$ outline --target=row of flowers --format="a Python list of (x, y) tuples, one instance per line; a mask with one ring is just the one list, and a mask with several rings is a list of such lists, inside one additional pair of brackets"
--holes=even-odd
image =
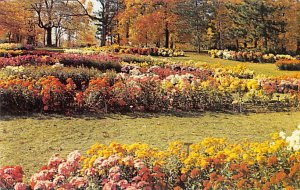
[(23, 50), (10, 50), (0, 49), (0, 57), (13, 57), (21, 55), (24, 53)]
[(32, 50), (35, 48), (32, 45), (28, 44), (22, 45), (24, 44), (16, 43), (0, 43), (0, 49), (3, 50)]
[(138, 69), (139, 73), (106, 73), (101, 75), (97, 78), (91, 78), (88, 82), (75, 77), (80, 75), (71, 74), (75, 78), (57, 78), (53, 76), (37, 77), (23, 77), (25, 78), (15, 77), (0, 79), (0, 88), (1, 98), (0, 104), (1, 110), (12, 111), (53, 111), (82, 110), (107, 112), (112, 111), (168, 111), (177, 110), (188, 111), (193, 110), (197, 111), (212, 110), (232, 110), (236, 103), (241, 106), (244, 104), (261, 105), (268, 107), (269, 103), (275, 102), (279, 103), (275, 107), (281, 108), (290, 107), (297, 107), (299, 103), (300, 78), (286, 78), (280, 79), (264, 78), (242, 79), (228, 75), (223, 75), (224, 71), (216, 69), (214, 75), (208, 70), (185, 72), (187, 71), (178, 72), (173, 70), (158, 68), (152, 68), (152, 70), (144, 73)]
[(300, 70), (300, 60), (291, 60), (285, 59), (281, 59), (277, 61), (275, 62), (277, 63), (275, 63), (279, 70)]
[(191, 62), (177, 63), (173, 63), (167, 60), (156, 60), (152, 58), (147, 56), (143, 56), (126, 54), (122, 54), (115, 56), (108, 54), (104, 53), (96, 55), (65, 54), (53, 53), (45, 51), (30, 51), (26, 55), (6, 58), (0, 56), (0, 69), (9, 66), (27, 66), (56, 65), (67, 66), (80, 67), (80, 66), (98, 69), (103, 71), (106, 70), (113, 70), (120, 71), (121, 67), (120, 65), (127, 66), (128, 64), (144, 68), (148, 68), (154, 66), (162, 67), (164, 68), (171, 67), (175, 70), (195, 70), (203, 68), (221, 68), (229, 72), (233, 75), (240, 77), (247, 78), (252, 78), (254, 74), (253, 71), (251, 71), (242, 66), (238, 65), (238, 67), (226, 68), (221, 65), (205, 65)]
[[(0, 79), (4, 80), (21, 79), (27, 80), (30, 79), (35, 79), (37, 80), (45, 76), (53, 76), (59, 79), (59, 81), (65, 84), (68, 78), (71, 78), (77, 86), (76, 90), (85, 90), (84, 86), (86, 87), (91, 79), (98, 78), (104, 76), (115, 77), (117, 72), (111, 71), (106, 71), (106, 74), (102, 73), (97, 69), (93, 68), (79, 67), (65, 67), (61, 64), (56, 64), (51, 66), (45, 65), (37, 66), (8, 66), (1, 69), (0, 75)], [(177, 76), (182, 75), (190, 74), (198, 79), (202, 81), (207, 80), (210, 78), (222, 77), (226, 76), (231, 77), (236, 77), (240, 79), (252, 79), (254, 75), (253, 70), (252, 72), (242, 66), (232, 67), (210, 67), (206, 66), (201, 68), (202, 67), (194, 67), (178, 65), (170, 65), (162, 63), (162, 67), (155, 65), (151, 67), (142, 67), (137, 64), (133, 65), (133, 64), (124, 63), (123, 67), (121, 68), (121, 72), (131, 75), (146, 75), (150, 76), (153, 75), (157, 75), (161, 80), (165, 79), (171, 75)]]
[(237, 52), (235, 51), (221, 50), (211, 50), (210, 49), (209, 54), (212, 58), (218, 58), (230, 60), (246, 62), (250, 62), (269, 63), (273, 63), (277, 60), (283, 59), (290, 60), (296, 60), (296, 58), (289, 55), (283, 55), (277, 54), (279, 55), (269, 54), (264, 54), (261, 52), (252, 52), (254, 51), (246, 52), (241, 51)]
[(63, 54), (37, 55), (36, 54), (32, 55), (28, 54), (28, 55), (13, 57), (8, 58), (0, 57), (0, 68), (2, 68), (8, 66), (18, 66), (25, 65), (23, 66), (30, 65), (36, 66), (45, 65), (53, 65), (57, 64), (59, 65), (61, 64), (65, 66), (72, 66), (77, 67), (81, 66), (90, 68), (94, 68), (105, 71), (106, 70), (113, 70), (120, 71), (121, 67), (119, 63), (119, 58), (117, 57), (112, 56), (104, 54), (96, 55), (89, 56), (85, 55)]
[(66, 53), (83, 54), (91, 55), (100, 53), (101, 52), (117, 53), (126, 54), (132, 54), (147, 55), (158, 56), (171, 57), (184, 56), (184, 52), (181, 50), (165, 48), (155, 48), (157, 47), (149, 48), (127, 47), (128, 46), (116, 46), (100, 47), (96, 46), (94, 47), (89, 47), (81, 49), (66, 49), (65, 51)]
[(54, 54), (54, 53), (49, 51), (43, 50), (12, 50), (0, 49), (0, 57), (5, 57), (7, 58), (20, 56), (25, 55), (32, 55), (43, 56), (47, 56), (45, 55), (50, 56)]
[(300, 164), (299, 141), (300, 135), (299, 131), (300, 125), (290, 137), (286, 137), (286, 133), (274, 134), (271, 140), (259, 143), (255, 142), (243, 141), (235, 143), (229, 143), (225, 139), (211, 138), (207, 138), (198, 143), (184, 143), (179, 141), (170, 143), (166, 150), (162, 150), (153, 148), (146, 144), (137, 143), (129, 145), (116, 143), (114, 142), (107, 146), (96, 142), (83, 157), (78, 150), (69, 154), (66, 159), (59, 158), (59, 155), (53, 155), (50, 159), (47, 165), (43, 166), (39, 172), (31, 176), (30, 185), (23, 183), (22, 179), (24, 172), (20, 166), (0, 168), (0, 188), (20, 190), (30, 189), (35, 190), (41, 189), (45, 190), (49, 189), (92, 189), (115, 190), (119, 189), (130, 190), (152, 190), (175, 189), (173, 190), (190, 189), (295, 189), (300, 188)]

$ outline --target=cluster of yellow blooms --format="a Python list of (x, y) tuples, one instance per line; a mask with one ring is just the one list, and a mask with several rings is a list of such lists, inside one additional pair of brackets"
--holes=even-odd
[[(180, 189), (190, 187), (200, 187), (204, 189), (228, 187), (233, 188), (254, 188), (259, 189), (280, 188), (291, 189), (299, 187), (299, 182), (295, 183), (295, 180), (300, 180), (300, 152), (295, 152), (287, 148), (287, 144), (285, 140), (280, 138), (278, 134), (274, 134), (271, 141), (259, 142), (255, 142), (243, 141), (239, 143), (228, 143), (225, 139), (213, 138), (207, 138), (198, 143), (191, 144), (187, 144), (178, 141), (170, 143), (166, 150), (160, 150), (156, 148), (151, 148), (148, 144), (136, 143), (129, 145), (126, 144), (112, 143), (108, 146), (98, 143), (92, 146), (87, 152), (87, 156), (82, 158), (83, 167), (82, 171), (93, 168), (95, 160), (99, 158), (107, 159), (112, 156), (118, 156), (118, 165), (130, 166), (125, 163), (124, 159), (129, 156), (136, 160), (142, 160), (148, 168), (160, 167), (166, 175), (179, 175), (178, 180), (181, 181), (179, 186), (173, 184), (173, 189)], [(99, 174), (105, 171), (100, 169)], [(195, 185), (201, 182), (200, 186)]]

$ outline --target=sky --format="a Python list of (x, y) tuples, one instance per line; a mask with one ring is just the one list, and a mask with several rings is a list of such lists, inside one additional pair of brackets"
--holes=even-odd
[(94, 11), (98, 10), (98, 8), (100, 5), (100, 3), (96, 0), (89, 0), (93, 3), (94, 7), (93, 6), (94, 10)]

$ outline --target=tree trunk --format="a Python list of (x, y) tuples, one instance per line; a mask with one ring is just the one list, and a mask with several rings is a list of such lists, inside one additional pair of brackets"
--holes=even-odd
[(106, 29), (103, 25), (102, 30), (101, 42), (101, 46), (105, 46), (106, 44)]
[(221, 34), (219, 31), (217, 34), (217, 38), (216, 43), (217, 49), (220, 49), (218, 50), (222, 49), (221, 35)]
[(267, 29), (268, 28), (264, 27), (263, 34), (263, 45), (266, 50), (268, 47), (268, 38)]
[(59, 39), (58, 34), (59, 36), (58, 32), (59, 34), (58, 29), (56, 29), (55, 32), (55, 46), (58, 47), (58, 37)]
[(160, 38), (156, 43), (156, 47), (159, 48), (160, 48)]
[(258, 41), (255, 37), (254, 42), (254, 48), (257, 48), (258, 44)]
[(238, 52), (239, 48), (239, 41), (240, 40), (236, 39), (236, 49)]
[(43, 45), (45, 48), (46, 44), (46, 30), (44, 30), (43, 37)]
[(264, 47), (266, 50), (268, 47), (268, 41), (266, 35), (264, 38), (264, 43), (263, 41)]
[(165, 28), (165, 48), (169, 48), (169, 39), (170, 33), (168, 27), (168, 23), (166, 23)]
[(120, 44), (120, 34), (118, 32), (117, 37), (117, 42), (119, 46)]
[(296, 54), (300, 54), (300, 39), (297, 40), (297, 45)]
[(126, 43), (130, 42), (129, 41), (129, 36), (130, 22), (130, 18), (127, 23), (126, 21), (126, 35), (125, 33)]
[(200, 37), (198, 33), (197, 38), (198, 53), (200, 54), (201, 50), (201, 46)]
[(52, 46), (52, 28), (50, 27), (51, 28), (46, 28), (47, 34), (47, 45), (48, 47)]
[(148, 36), (147, 33), (145, 39), (146, 37), (146, 47), (148, 47)]
[(71, 47), (72, 34), (71, 31), (68, 31), (68, 47)]
[(11, 32), (8, 32), (8, 41), (10, 44), (11, 40)]

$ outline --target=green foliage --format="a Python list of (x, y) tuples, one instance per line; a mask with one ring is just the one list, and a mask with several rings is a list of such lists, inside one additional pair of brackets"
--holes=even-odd
[(276, 43), (278, 39), (279, 34), (285, 32), (286, 21), (281, 18), (278, 18), (278, 15), (283, 14), (283, 11), (288, 8), (283, 5), (277, 5), (269, 3), (264, 0), (244, 0), (243, 3), (237, 4), (228, 3), (227, 8), (232, 12), (229, 15), (233, 22), (233, 26), (230, 30), (229, 35), (235, 39), (244, 39), (245, 43), (249, 42), (253, 42), (256, 49), (257, 43), (259, 39), (263, 39), (263, 46), (265, 49), (269, 48), (269, 41)]

